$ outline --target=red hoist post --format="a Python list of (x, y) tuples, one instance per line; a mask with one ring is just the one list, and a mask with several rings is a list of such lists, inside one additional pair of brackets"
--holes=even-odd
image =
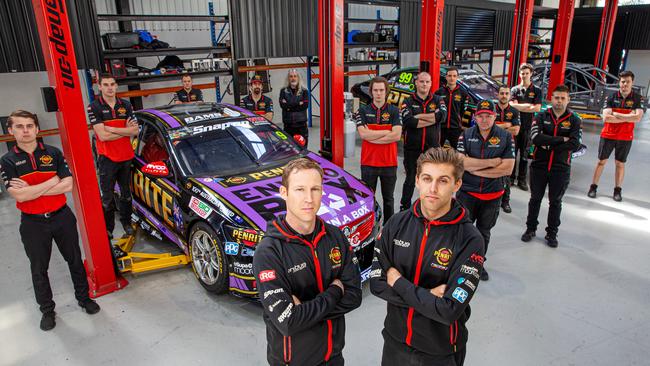
[(115, 274), (106, 229), (92, 154), (78, 71), (65, 1), (43, 0), (32, 0), (34, 11), (50, 85), (54, 88), (58, 105), (57, 119), (64, 153), (74, 178), (73, 196), (79, 224), (81, 238), (86, 258), (85, 263), (88, 274), (90, 296), (94, 298), (117, 290), (129, 283)]
[(574, 12), (575, 0), (560, 0), (558, 11), (558, 15), (556, 23), (556, 28), (553, 41), (551, 61), (551, 66), (548, 89), (547, 95), (547, 99), (551, 100), (552, 90), (557, 86), (564, 83), (566, 66)]
[(318, 19), (319, 33), (319, 52), (320, 86), (321, 145), (320, 154), (340, 167), (344, 166), (344, 5), (344, 0), (319, 0), (319, 15)]
[(440, 58), (442, 54), (443, 25), (444, 7), (444, 0), (422, 0), (421, 42), (420, 47), (420, 71), (426, 71), (432, 76), (432, 85), (431, 90), (434, 91), (439, 88), (440, 74)]
[[(597, 47), (594, 64), (596, 67), (607, 70), (608, 66), (608, 61), (612, 39), (613, 37), (614, 29), (617, 16), (617, 10), (618, 0), (606, 0), (602, 13), (599, 37)], [(604, 81), (605, 75), (600, 75), (600, 76)], [(594, 77), (597, 73), (594, 69)]]
[(534, 5), (534, 0), (516, 0), (510, 51), (508, 78), (508, 85), (511, 86), (518, 84), (519, 76), (519, 65), (527, 62), (528, 53), (528, 49)]

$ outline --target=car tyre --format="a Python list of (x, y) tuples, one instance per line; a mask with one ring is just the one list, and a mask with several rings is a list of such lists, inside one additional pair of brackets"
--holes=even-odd
[(203, 222), (199, 222), (192, 227), (189, 237), (189, 245), (190, 261), (193, 270), (197, 278), (203, 287), (210, 292), (220, 294), (228, 291), (228, 281), (229, 279), (227, 258), (224, 253), (222, 244), (219, 240), (214, 230), (207, 224)]

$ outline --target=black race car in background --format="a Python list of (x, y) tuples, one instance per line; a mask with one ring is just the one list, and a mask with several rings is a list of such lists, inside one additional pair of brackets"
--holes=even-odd
[(136, 154), (132, 170), (132, 188), (135, 219), (141, 227), (160, 238), (165, 237), (177, 245), (188, 257), (198, 280), (208, 291), (219, 293), (227, 291), (247, 297), (257, 297), (257, 288), (252, 267), (252, 256), (266, 229), (267, 222), (286, 211), (284, 200), (278, 195), (283, 166), (292, 159), (306, 157), (319, 163), (325, 172), (323, 203), (318, 214), (322, 219), (341, 228), (353, 246), (364, 280), (368, 276), (373, 255), (374, 241), (381, 228), (382, 214), (370, 189), (347, 172), (316, 154), (304, 149), (271, 122), (251, 112), (232, 105), (211, 103), (191, 103), (143, 110), (135, 112), (142, 128), (134, 145)]
[[(489, 76), (475, 70), (465, 69), (459, 69), (459, 75), (458, 84), (471, 96), (471, 101), (463, 118), (463, 124), (469, 127), (472, 122), (472, 118), (477, 102), (482, 99), (487, 99), (494, 100), (498, 99), (498, 88), (502, 84)], [(405, 98), (411, 95), (415, 92), (415, 81), (418, 71), (418, 67), (409, 67), (396, 70), (387, 74), (381, 75), (388, 80), (391, 89), (388, 98), (388, 102), (395, 105), (400, 106)], [(370, 103), (372, 99), (369, 92), (369, 81), (365, 81), (354, 85), (351, 89), (353, 96), (359, 98), (361, 103), (366, 104)], [(444, 76), (447, 69), (444, 65), (441, 68), (440, 85), (445, 85), (446, 83)]]

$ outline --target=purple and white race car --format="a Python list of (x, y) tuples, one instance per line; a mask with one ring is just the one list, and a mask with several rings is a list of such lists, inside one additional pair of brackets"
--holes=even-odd
[(353, 247), (357, 257), (363, 280), (367, 279), (371, 264), (375, 239), (380, 231), (382, 215), (371, 190), (358, 179), (339, 167), (302, 147), (283, 131), (266, 119), (251, 112), (232, 105), (211, 103), (192, 103), (140, 110), (136, 114), (142, 128), (135, 144), (135, 158), (132, 170), (132, 186), (134, 213), (140, 226), (159, 237), (166, 237), (183, 250), (188, 257), (198, 280), (210, 292), (221, 293), (227, 291), (246, 297), (257, 297), (257, 288), (252, 266), (252, 259), (256, 246), (264, 235), (268, 221), (286, 211), (284, 201), (278, 194), (284, 165), (292, 159), (306, 157), (317, 162), (324, 169), (324, 186), (323, 203), (318, 214), (324, 220), (341, 228)]

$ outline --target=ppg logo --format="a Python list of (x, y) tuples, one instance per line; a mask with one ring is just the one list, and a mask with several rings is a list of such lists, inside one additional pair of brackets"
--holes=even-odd
[(237, 255), (239, 250), (239, 244), (234, 242), (226, 242), (224, 248), (225, 254), (228, 255)]

